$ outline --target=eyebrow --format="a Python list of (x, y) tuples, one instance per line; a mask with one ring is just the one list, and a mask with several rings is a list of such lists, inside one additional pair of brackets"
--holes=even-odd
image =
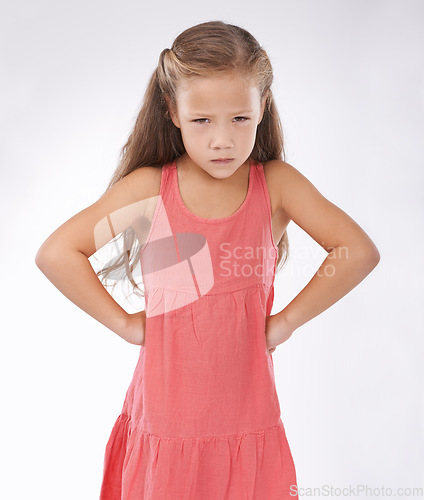
[[(216, 116), (210, 113), (206, 113), (193, 111), (191, 111), (187, 113), (192, 116), (209, 116), (213, 117)], [(234, 113), (229, 113), (229, 115), (235, 115), (248, 114), (254, 112), (251, 110), (242, 110), (244, 111), (232, 112)]]

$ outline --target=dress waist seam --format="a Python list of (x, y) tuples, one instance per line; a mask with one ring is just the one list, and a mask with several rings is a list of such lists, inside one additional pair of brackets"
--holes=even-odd
[[(267, 284), (263, 282), (254, 283), (249, 285), (237, 288), (223, 291), (219, 292), (207, 293), (201, 296), (202, 297), (210, 296), (215, 295), (221, 295), (230, 293), (255, 287), (263, 287), (269, 290), (272, 286), (272, 284)], [(154, 290), (160, 290), (168, 292), (174, 292), (183, 293), (189, 295), (193, 295), (199, 297), (197, 293), (182, 289), (169, 288), (153, 286), (148, 287), (148, 293)]]
[[(284, 429), (280, 416), (275, 424), (275, 422), (271, 425), (260, 429), (229, 434), (202, 435), (200, 436), (173, 436), (161, 435), (152, 433), (145, 430), (140, 427), (135, 426), (132, 431), (137, 431), (149, 436), (154, 437), (160, 439), (183, 440), (181, 439), (195, 440), (199, 440), (215, 438), (227, 438), (236, 437), (236, 438), (254, 434), (260, 435), (275, 428), (279, 428)], [(131, 416), (124, 414), (121, 415), (131, 421)]]

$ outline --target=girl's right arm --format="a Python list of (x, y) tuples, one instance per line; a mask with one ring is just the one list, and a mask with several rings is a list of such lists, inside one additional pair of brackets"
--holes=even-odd
[(145, 311), (130, 315), (115, 301), (102, 284), (94, 271), (88, 258), (108, 242), (128, 227), (136, 224), (139, 217), (145, 217), (151, 220), (160, 186), (160, 168), (152, 167), (142, 167), (130, 173), (108, 190), (93, 204), (75, 215), (59, 227), (46, 239), (37, 252), (35, 259), (36, 265), (62, 294), (87, 313), (128, 342), (143, 346), (145, 325)]

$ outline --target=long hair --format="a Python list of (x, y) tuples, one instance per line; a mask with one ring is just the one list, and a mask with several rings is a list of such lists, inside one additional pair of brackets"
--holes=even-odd
[[(133, 129), (121, 151), (119, 163), (110, 181), (106, 191), (121, 179), (136, 169), (147, 166), (159, 168), (186, 153), (180, 130), (172, 123), (169, 110), (176, 108), (176, 91), (178, 83), (185, 79), (215, 75), (220, 72), (227, 73), (237, 72), (259, 88), (261, 100), (267, 98), (263, 117), (257, 128), (256, 139), (250, 157), (262, 163), (276, 159), (285, 160), (283, 131), (272, 93), (273, 72), (270, 60), (266, 52), (249, 32), (240, 27), (220, 21), (209, 21), (190, 27), (176, 37), (171, 48), (164, 49), (160, 54), (158, 64), (150, 79)], [(133, 228), (129, 227), (118, 236), (123, 238), (123, 251), (117, 259), (96, 272), (98, 276), (103, 275), (104, 281), (113, 272), (117, 274), (123, 269), (133, 286), (136, 293), (140, 290), (133, 277), (134, 266), (138, 261), (141, 248)], [(289, 244), (286, 230), (278, 243), (277, 272), (284, 266), (289, 254)]]

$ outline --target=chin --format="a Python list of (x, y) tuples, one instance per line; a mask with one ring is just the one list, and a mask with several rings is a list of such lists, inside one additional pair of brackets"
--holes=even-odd
[(230, 177), (238, 170), (239, 166), (237, 166), (237, 168), (232, 167), (231, 169), (227, 167), (223, 166), (219, 166), (217, 165), (214, 169), (208, 170), (209, 175), (217, 179), (225, 179)]

